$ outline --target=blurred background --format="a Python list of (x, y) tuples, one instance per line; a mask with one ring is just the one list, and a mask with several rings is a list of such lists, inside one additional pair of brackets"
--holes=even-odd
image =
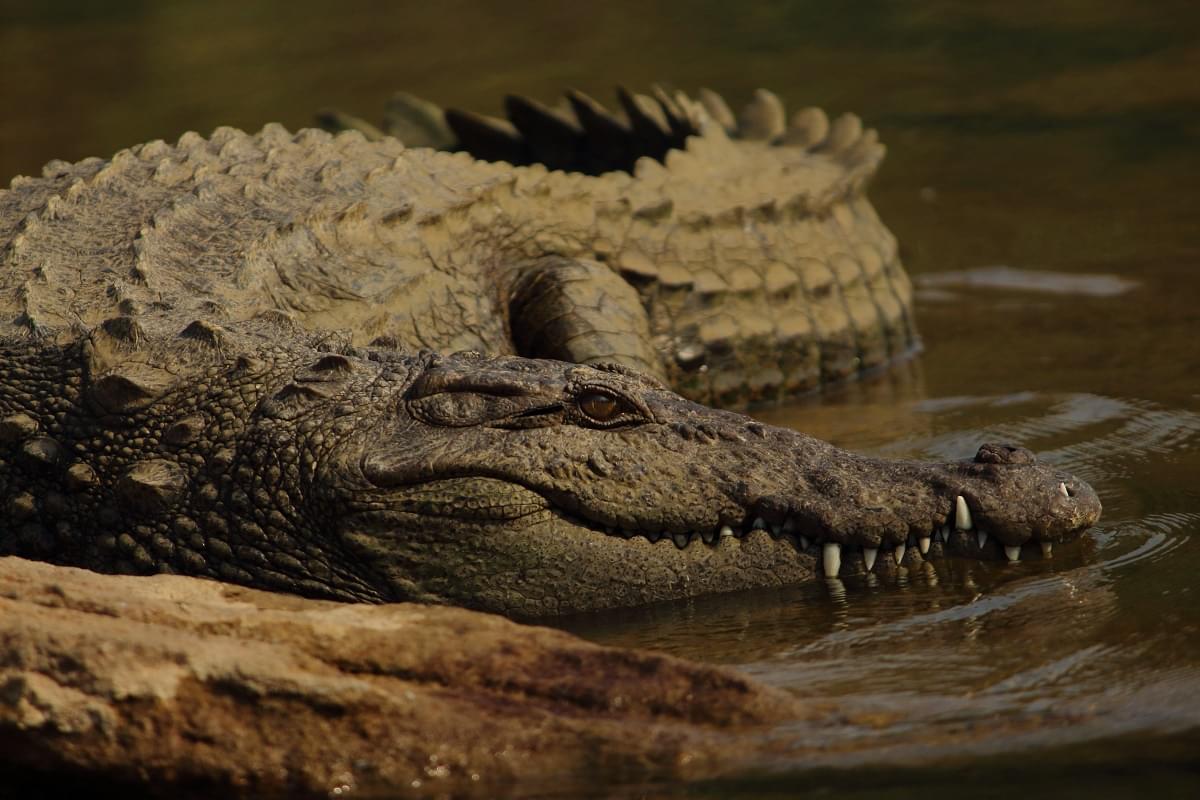
[[(1105, 519), (1081, 546), (1045, 563), (941, 565), (892, 587), (841, 581), (570, 620), (565, 626), (591, 638), (733, 665), (802, 696), (842, 703), (848, 714), (844, 731), (781, 730), (805, 756), (754, 769), (741, 783), (679, 790), (725, 796), (776, 796), (805, 788), (854, 796), (958, 796), (966, 783), (977, 796), (1156, 793), (1196, 797), (1200, 722), (1200, 454), (1200, 4), (1175, 0), (1013, 0), (1009, 2), (742, 2), (642, 0), (635, 2), (278, 2), (0, 2), (0, 175), (37, 174), (45, 161), (108, 155), (133, 143), (230, 125), (255, 131), (268, 121), (306, 127), (318, 108), (333, 106), (377, 123), (389, 94), (401, 88), (445, 105), (498, 114), (505, 92), (551, 101), (568, 86), (607, 101), (616, 85), (716, 89), (736, 108), (762, 85), (789, 104), (857, 112), (889, 145), (889, 156), (870, 193), (917, 284), (917, 317), (927, 345), (920, 359), (888, 375), (761, 415), (865, 452), (926, 458), (968, 458), (982, 440), (1015, 440), (1092, 482), (1105, 502)], [(797, 782), (788, 776), (815, 765), (832, 767)]]

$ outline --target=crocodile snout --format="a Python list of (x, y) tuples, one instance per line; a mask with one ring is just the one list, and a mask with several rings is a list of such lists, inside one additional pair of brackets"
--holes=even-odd
[(1010, 444), (984, 443), (979, 449), (974, 459), (974, 463), (987, 464), (1036, 464), (1036, 456), (1026, 448)]
[[(1071, 540), (1098, 521), (1102, 508), (1098, 495), (1086, 482), (1074, 476), (1039, 462), (1031, 451), (1011, 444), (984, 443), (964, 471), (961, 492), (956, 498), (954, 531), (973, 532), (972, 555), (986, 556), (990, 537), (998, 543), (1009, 561), (1020, 561), (1022, 545), (1037, 544), (1045, 557), (1051, 555), (1053, 543)], [(950, 545), (949, 535), (943, 534), (943, 541)]]

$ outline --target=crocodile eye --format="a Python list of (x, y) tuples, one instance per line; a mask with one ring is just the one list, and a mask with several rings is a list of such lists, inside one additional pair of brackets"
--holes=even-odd
[(580, 396), (578, 400), (578, 406), (583, 415), (596, 423), (608, 423), (614, 421), (624, 413), (630, 410), (623, 401), (612, 395), (600, 391), (592, 390)]

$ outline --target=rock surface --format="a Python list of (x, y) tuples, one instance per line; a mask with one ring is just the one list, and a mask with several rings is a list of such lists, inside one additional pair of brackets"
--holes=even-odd
[(567, 634), (460, 609), (404, 604), (372, 607), (306, 600), (177, 576), (137, 577), (110, 576), (12, 558), (0, 558), (0, 779), (8, 786), (27, 784), (48, 789), (73, 782), (91, 791), (132, 787), (161, 796), (240, 795), (338, 796), (353, 793), (489, 795), (544, 781), (558, 791), (595, 782), (705, 778), (743, 767), (765, 753), (764, 726), (821, 715), (782, 691), (761, 686), (731, 671), (648, 653), (592, 645)]

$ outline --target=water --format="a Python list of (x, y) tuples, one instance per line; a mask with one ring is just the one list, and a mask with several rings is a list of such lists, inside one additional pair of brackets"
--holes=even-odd
[(871, 193), (918, 285), (917, 311), (927, 350), (917, 362), (882, 378), (760, 416), (868, 453), (941, 459), (971, 456), (982, 440), (1015, 440), (1092, 482), (1106, 504), (1103, 521), (1080, 546), (1016, 565), (946, 562), (891, 587), (851, 581), (743, 594), (571, 620), (567, 627), (597, 641), (648, 648), (734, 667), (807, 698), (841, 704), (844, 725), (772, 731), (786, 755), (734, 781), (695, 787), (624, 787), (625, 794), (767, 797), (805, 793), (856, 796), (1045, 795), (1056, 794), (1195, 796), (1200, 782), (1200, 408), (1200, 80), (1200, 14), (1192, 3), (1018, 1), (1002, 4), (863, 2), (522, 4), (451, 2), (404, 9), (383, 2), (218, 4), (212, 3), (0, 4), (0, 173), (36, 172), (47, 159), (104, 155), (133, 142), (231, 123), (254, 129), (272, 119), (298, 128), (323, 104), (375, 118), (392, 89), (411, 88), (440, 101), (493, 112), (506, 90), (548, 97), (567, 84), (606, 98), (615, 82), (639, 87), (664, 77), (687, 89), (706, 84), (736, 98), (763, 84), (795, 106), (814, 104), (860, 112), (890, 146), (890, 158)]

